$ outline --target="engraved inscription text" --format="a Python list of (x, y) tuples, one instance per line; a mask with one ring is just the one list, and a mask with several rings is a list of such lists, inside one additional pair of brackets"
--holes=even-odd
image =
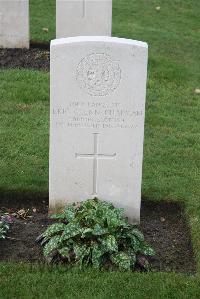
[(115, 128), (122, 129), (128, 129), (137, 127), (138, 122), (143, 114), (143, 110), (138, 110), (130, 105), (125, 106), (118, 102), (106, 103), (108, 102), (87, 102), (73, 101), (68, 103), (65, 107), (54, 107), (52, 111), (53, 118), (57, 126), (61, 127), (76, 128), (82, 128), (105, 129), (111, 129)]

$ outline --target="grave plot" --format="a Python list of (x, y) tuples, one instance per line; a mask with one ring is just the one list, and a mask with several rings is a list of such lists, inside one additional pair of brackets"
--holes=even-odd
[[(142, 201), (141, 212), (141, 222), (140, 227), (144, 234), (145, 238), (148, 242), (156, 251), (156, 256), (149, 259), (151, 271), (164, 271), (169, 272), (173, 271), (188, 274), (194, 274), (196, 271), (196, 267), (187, 219), (184, 214), (184, 210), (181, 205), (169, 202), (157, 203), (148, 200)], [(0, 196), (0, 211), (8, 212), (16, 215), (9, 231), (8, 235), (8, 239), (4, 240), (4, 246), (0, 246), (0, 261), (31, 262), (37, 262), (46, 263), (42, 253), (42, 249), (34, 240), (45, 230), (48, 225), (54, 222), (48, 218), (48, 198), (42, 197), (37, 198), (37, 193), (34, 197), (30, 194), (25, 196), (22, 194), (16, 194), (13, 196), (6, 194)]]
[[(182, 208), (177, 205), (172, 204), (157, 204), (144, 202), (142, 206), (141, 215), (141, 229), (145, 232), (145, 237), (150, 244), (156, 248), (156, 256), (151, 260), (152, 270), (170, 271), (173, 270), (188, 273), (195, 273), (195, 265), (188, 226), (184, 216)], [(33, 262), (37, 260), (44, 262), (40, 247), (35, 244), (34, 240), (51, 222), (47, 215), (48, 203), (45, 199), (43, 205), (38, 206), (37, 202), (31, 200), (31, 195), (26, 204), (26, 197), (20, 196), (24, 199), (22, 203), (16, 193), (16, 196), (20, 201), (10, 202), (10, 209), (5, 208), (8, 204), (8, 194), (7, 203), (1, 200), (1, 209), (4, 211), (11, 211), (16, 214), (21, 208), (29, 211), (24, 219), (20, 217), (15, 219), (8, 236), (10, 239), (5, 240), (6, 247), (1, 249), (2, 260), (29, 261)], [(105, 98), (115, 93), (124, 75), (118, 63), (111, 64), (112, 66), (110, 73), (114, 70), (114, 76), (115, 80), (105, 81), (103, 87), (95, 83), (88, 81), (88, 85), (82, 80), (85, 71), (88, 74), (86, 67), (90, 66), (89, 60), (98, 61), (96, 65), (98, 70), (102, 62), (107, 67), (111, 61), (101, 53), (93, 57), (86, 55), (86, 60), (82, 59), (77, 65), (76, 72), (77, 86), (83, 94), (81, 98), (88, 97), (99, 97), (103, 99), (100, 104), (97, 100), (97, 103), (101, 108), (85, 107), (83, 103), (79, 108), (79, 102), (75, 103), (73, 102), (70, 109), (57, 108), (53, 108), (52, 112), (55, 117), (63, 118), (63, 116), (71, 117), (68, 111), (76, 111), (80, 114), (90, 111), (97, 116), (101, 115), (101, 111), (119, 111), (118, 106), (112, 109), (107, 107), (102, 109), (102, 102), (105, 106)], [(100, 121), (97, 127), (97, 118), (93, 121), (89, 123), (96, 126), (94, 131), (94, 126), (87, 138), (91, 141), (88, 145), (88, 150), (82, 151), (77, 148), (74, 153), (73, 157), (78, 160), (89, 161), (90, 167), (90, 176), (88, 180), (90, 187), (90, 195), (94, 197), (98, 196), (99, 192), (99, 170), (102, 162), (115, 162), (117, 156), (117, 152), (108, 146), (108, 150), (101, 151), (102, 132), (99, 131), (99, 126), (104, 125)], [(5, 67), (14, 67), (49, 70), (49, 50), (35, 49), (27, 50), (23, 49), (15, 50), (7, 50), (0, 50), (1, 55), (0, 64)], [(99, 75), (98, 71), (93, 78), (94, 82)], [(93, 69), (90, 69), (89, 81), (91, 74), (93, 77)], [(186, 251), (188, 259), (182, 259)], [(5, 60), (9, 52), (11, 59)], [(126, 129), (127, 123), (124, 127), (120, 126), (120, 129)], [(107, 129), (114, 129), (109, 126), (106, 123)], [(180, 219), (177, 224), (177, 214)], [(75, 118), (74, 123), (78, 122)], [(134, 113), (134, 117), (138, 116)], [(164, 248), (168, 248), (167, 252)], [(114, 124), (116, 125), (114, 117)], [(89, 129), (84, 127), (82, 129)]]

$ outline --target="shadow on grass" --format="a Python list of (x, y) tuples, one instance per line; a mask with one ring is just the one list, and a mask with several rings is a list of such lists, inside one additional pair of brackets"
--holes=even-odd
[(38, 192), (22, 191), (4, 190), (0, 189), (0, 207), (13, 208), (29, 208), (33, 206), (35, 207), (48, 206), (49, 200), (49, 196), (48, 192)]
[(43, 42), (35, 40), (31, 40), (30, 43), (30, 48), (33, 49), (35, 48), (43, 50), (50, 50), (50, 42)]

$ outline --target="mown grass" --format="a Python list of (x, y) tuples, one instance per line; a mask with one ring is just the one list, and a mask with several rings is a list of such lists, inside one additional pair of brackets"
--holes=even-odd
[(84, 272), (75, 269), (67, 271), (65, 267), (56, 267), (48, 269), (47, 267), (41, 266), (17, 265), (13, 264), (1, 264), (1, 270), (0, 274), (1, 284), (0, 298), (26, 298), (30, 299), (41, 298), (45, 299), (54, 298), (83, 298), (87, 299), (92, 298), (104, 299), (113, 298), (126, 298), (147, 299), (151, 298), (156, 299), (199, 298), (200, 293), (198, 286), (200, 281), (198, 277), (187, 277), (172, 273), (149, 273), (145, 274), (139, 273), (99, 272), (92, 270), (88, 270)]
[(48, 192), (48, 154), (49, 100), (49, 74), (30, 70), (10, 70), (0, 72), (0, 120), (1, 124), (0, 141), (1, 146), (0, 153), (1, 182), (0, 187), (1, 191), (21, 191), (40, 192), (44, 191)]
[(29, 0), (30, 6), (29, 11), (30, 9), (30, 37), (32, 42), (49, 42), (50, 40), (55, 38), (55, 34), (56, 12), (56, 1), (52, 0)]
[[(199, 15), (200, 11), (200, 2), (195, 0), (162, 0), (158, 1), (150, 0), (114, 0), (113, 17), (113, 35), (147, 41), (149, 45), (149, 60), (146, 113), (143, 176), (142, 192), (144, 197), (159, 201), (164, 200), (179, 201), (184, 203), (191, 229), (194, 249), (196, 254), (197, 266), (197, 274), (194, 278), (172, 273), (101, 273), (94, 271), (78, 272), (68, 271), (61, 267), (49, 269), (38, 266), (34, 266), (0, 263), (0, 298), (127, 298), (200, 298), (200, 243), (199, 239), (200, 225), (200, 181), (199, 177), (200, 159), (200, 127), (199, 123), (200, 105), (200, 95), (195, 93), (195, 89), (200, 87)], [(44, 72), (25, 70), (0, 70), (0, 191), (21, 192), (48, 192), (48, 137), (49, 115), (49, 74)], [(54, 20), (52, 13), (55, 8), (53, 0), (31, 0), (31, 40), (46, 41), (54, 37)], [(42, 31), (43, 26), (49, 28), (48, 34)], [(156, 6), (160, 6), (160, 10), (156, 10)]]

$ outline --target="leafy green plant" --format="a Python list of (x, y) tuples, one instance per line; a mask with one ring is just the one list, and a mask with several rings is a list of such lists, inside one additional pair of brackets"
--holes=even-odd
[(7, 217), (3, 216), (0, 216), (0, 239), (4, 239), (6, 238), (6, 234), (9, 229), (9, 222), (7, 221)]
[(91, 265), (96, 268), (100, 268), (104, 266), (116, 266), (122, 269), (129, 269), (134, 268), (137, 262), (137, 257), (142, 255), (146, 256), (150, 256), (155, 254), (153, 249), (149, 245), (145, 243), (143, 235), (136, 226), (129, 224), (127, 219), (123, 215), (123, 209), (115, 208), (112, 204), (96, 199), (90, 199), (77, 204), (68, 204), (62, 213), (51, 216), (54, 219), (59, 220), (59, 222), (50, 225), (42, 235), (36, 240), (44, 246), (43, 251), (44, 255), (50, 263), (61, 260), (73, 264), (77, 264), (81, 266), (86, 265)]

